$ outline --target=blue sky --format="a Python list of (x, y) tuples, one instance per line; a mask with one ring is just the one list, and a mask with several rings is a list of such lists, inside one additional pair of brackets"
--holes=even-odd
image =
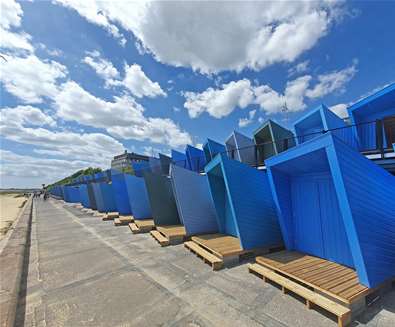
[[(201, 145), (209, 137), (222, 143), (235, 128), (248, 136), (269, 117), (292, 129), (292, 121), (323, 102), (341, 116), (345, 116), (347, 105), (395, 80), (395, 2), (332, 2), (324, 1), (304, 2), (202, 3), (65, 1), (61, 0), (49, 1), (17, 2), (8, 0), (1, 3), (1, 125), (1, 187), (37, 186), (54, 181), (79, 169), (90, 166), (109, 167), (111, 158), (125, 149), (147, 154), (168, 153), (172, 148), (182, 150), (186, 144)], [(289, 113), (281, 111), (286, 102)]]

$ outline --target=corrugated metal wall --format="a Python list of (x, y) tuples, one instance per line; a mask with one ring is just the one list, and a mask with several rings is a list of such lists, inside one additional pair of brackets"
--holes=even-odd
[(148, 219), (152, 218), (152, 215), (148, 197), (148, 195), (144, 179), (140, 177), (133, 176), (125, 174), (125, 182), (128, 195), (129, 204), (130, 204), (133, 215), (135, 219)]
[(218, 231), (217, 219), (215, 210), (208, 183), (207, 176), (173, 165), (171, 167), (171, 178), (178, 211), (181, 220), (185, 227), (187, 235), (193, 235), (209, 233), (214, 233)]
[(148, 195), (153, 218), (156, 225), (176, 225), (181, 224), (176, 205), (170, 178), (156, 174), (152, 173), (144, 173), (144, 179), (146, 184)]
[(79, 186), (80, 196), (81, 201), (82, 205), (86, 208), (89, 208), (90, 206), (88, 192), (87, 185), (85, 185), (83, 184)]
[(124, 175), (123, 173), (113, 173), (112, 176), (112, 187), (114, 195), (114, 199), (116, 204), (117, 210), (118, 211), (120, 215), (130, 215), (133, 213), (132, 212), (129, 201)]

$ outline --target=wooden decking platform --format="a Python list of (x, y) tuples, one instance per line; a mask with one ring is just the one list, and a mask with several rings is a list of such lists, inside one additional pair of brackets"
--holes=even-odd
[(155, 228), (157, 229), (150, 232), (154, 239), (162, 246), (172, 245), (179, 244), (183, 242), (186, 236), (186, 231), (184, 226), (180, 225), (170, 225), (168, 226), (158, 226)]
[(114, 219), (119, 217), (119, 213), (117, 212), (108, 212), (102, 219), (103, 221), (114, 220)]
[(149, 232), (154, 229), (155, 229), (155, 225), (153, 219), (149, 219), (137, 220), (137, 219), (133, 221), (135, 222), (129, 224), (129, 228), (131, 229), (132, 233), (145, 233)]
[(114, 225), (117, 226), (127, 225), (133, 222), (134, 220), (133, 216), (130, 216), (122, 215), (118, 217), (120, 218), (115, 218), (114, 221)]
[(265, 281), (270, 280), (275, 283), (281, 285), (284, 293), (288, 290), (304, 298), (309, 308), (312, 303), (334, 314), (338, 317), (338, 322), (339, 326), (344, 326), (349, 322), (352, 314), (357, 313), (365, 307), (366, 303), (365, 299), (373, 290), (359, 283), (357, 273), (352, 269), (342, 265), (320, 258), (293, 251), (281, 251), (278, 252), (256, 257), (256, 264), (249, 265), (249, 271), (261, 276)]
[(252, 254), (256, 251), (246, 251), (242, 249), (239, 239), (233, 236), (220, 234), (205, 234), (207, 235), (192, 236), (191, 241), (185, 242), (184, 246), (197, 255), (213, 267), (213, 270), (217, 270), (228, 264), (232, 265), (239, 262), (242, 257), (247, 254)]

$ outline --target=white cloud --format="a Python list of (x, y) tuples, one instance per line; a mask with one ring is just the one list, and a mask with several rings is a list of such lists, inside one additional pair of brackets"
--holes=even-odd
[(19, 27), (21, 23), (21, 17), (23, 14), (20, 4), (13, 0), (2, 0), (0, 6), (1, 11), (0, 20), (0, 24), (3, 28), (8, 29), (9, 29), (13, 26), (15, 27)]
[(244, 118), (240, 118), (238, 122), (238, 126), (241, 128), (245, 127), (251, 124), (254, 120), (255, 114), (256, 114), (256, 110), (251, 110), (248, 115), (248, 117)]
[(159, 83), (151, 81), (142, 70), (141, 65), (133, 64), (129, 66), (125, 64), (125, 76), (123, 80), (115, 85), (120, 85), (126, 87), (135, 97), (141, 98), (144, 96), (153, 97), (162, 96), (166, 96), (166, 93), (162, 89), (159, 84)]
[(97, 74), (98, 75), (105, 80), (107, 86), (112, 84), (112, 80), (118, 78), (119, 74), (118, 70), (114, 67), (112, 63), (105, 59), (100, 57), (100, 53), (96, 52), (92, 52), (94, 53), (91, 53), (83, 59), (83, 62), (90, 66), (90, 67), (94, 69)]
[(308, 71), (309, 70), (309, 66), (308, 68), (310, 62), (309, 60), (305, 60), (305, 61), (299, 63), (295, 66), (289, 69), (288, 72), (288, 76), (292, 76), (298, 74), (304, 73)]
[(357, 72), (356, 66), (358, 62), (355, 59), (351, 66), (339, 71), (333, 71), (333, 72), (321, 75), (318, 76), (318, 83), (311, 89), (306, 92), (306, 96), (310, 98), (318, 98), (326, 95), (332, 92), (337, 91), (344, 92), (344, 85), (350, 81), (354, 76)]
[(0, 66), (0, 79), (7, 91), (17, 97), (23, 102), (28, 103), (41, 103), (44, 97), (54, 97), (58, 91), (57, 82), (66, 76), (67, 72), (66, 67), (54, 61), (42, 60), (32, 54), (26, 57), (20, 57), (8, 56), (6, 61), (2, 62)]
[(183, 106), (188, 110), (190, 118), (196, 118), (204, 112), (207, 111), (212, 116), (216, 118), (221, 118), (227, 116), (234, 111), (235, 107), (245, 108), (253, 101), (253, 94), (250, 81), (246, 79), (237, 81), (233, 81), (227, 84), (222, 85), (221, 89), (217, 89), (209, 88), (205, 91), (201, 93), (189, 92), (185, 92), (183, 96), (187, 99)]
[[(128, 4), (124, 2), (84, 1), (73, 1), (57, 0), (64, 5), (76, 10), (89, 21), (104, 27), (111, 32), (114, 30), (118, 32), (115, 22), (136, 36), (143, 50), (151, 52), (158, 61), (171, 65), (188, 67), (204, 73), (214, 73), (224, 70), (234, 70), (239, 71), (245, 68), (260, 69), (278, 62), (292, 62), (300, 55), (314, 46), (320, 38), (327, 34), (334, 19), (340, 15), (341, 4), (336, 1), (291, 1), (231, 2), (214, 2), (207, 6), (192, 1), (184, 2), (132, 2)], [(117, 33), (111, 33), (118, 37)]]
[(333, 105), (335, 106), (330, 107), (330, 111), (331, 110), (340, 117), (343, 118), (347, 118), (348, 116), (347, 108), (348, 108), (347, 104), (346, 104), (340, 103), (342, 104)]
[(62, 85), (61, 90), (54, 98), (57, 115), (67, 121), (75, 121), (81, 124), (101, 128), (105, 128), (110, 134), (120, 138), (126, 139), (147, 140), (157, 143), (164, 143), (174, 147), (178, 147), (190, 143), (191, 137), (187, 132), (181, 130), (171, 119), (161, 118), (144, 117), (144, 108), (132, 98), (127, 96), (118, 97), (114, 97), (114, 102), (108, 102), (96, 97), (89, 93), (74, 82), (68, 82)]
[(2, 108), (0, 111), (1, 121), (0, 126), (7, 121), (7, 124), (20, 125), (45, 126), (46, 125), (51, 126), (55, 126), (56, 124), (55, 120), (50, 116), (44, 113), (38, 108), (30, 106), (18, 106), (14, 108)]
[(30, 42), (31, 38), (31, 36), (23, 32), (19, 33), (14, 33), (0, 27), (0, 36), (1, 34), (0, 43), (0, 48), (16, 51), (17, 50), (25, 50), (29, 52), (33, 52), (33, 47)]

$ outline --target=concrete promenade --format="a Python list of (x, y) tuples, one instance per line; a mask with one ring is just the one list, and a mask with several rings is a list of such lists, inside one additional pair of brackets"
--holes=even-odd
[[(34, 205), (30, 253), (26, 266), (28, 273), (23, 276), (21, 299), (18, 309), (17, 326), (173, 326), (231, 326), (304, 327), (337, 326), (336, 319), (313, 310), (308, 310), (301, 300), (284, 294), (277, 288), (248, 273), (246, 262), (235, 267), (215, 272), (201, 260), (180, 245), (161, 248), (149, 234), (132, 234), (127, 226), (115, 227), (112, 222), (106, 222), (52, 199), (45, 201), (36, 199)], [(374, 303), (352, 326), (395, 327), (395, 290)]]

